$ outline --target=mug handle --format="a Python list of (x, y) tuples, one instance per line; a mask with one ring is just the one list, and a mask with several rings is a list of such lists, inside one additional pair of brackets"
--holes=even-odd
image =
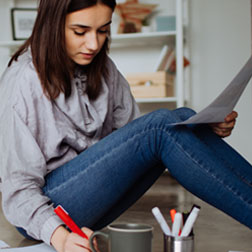
[(99, 231), (95, 231), (91, 236), (89, 240), (89, 242), (92, 252), (96, 252), (96, 251), (93, 245), (93, 239), (96, 238), (94, 237), (99, 235), (105, 237), (106, 240), (108, 240), (109, 236), (109, 234)]

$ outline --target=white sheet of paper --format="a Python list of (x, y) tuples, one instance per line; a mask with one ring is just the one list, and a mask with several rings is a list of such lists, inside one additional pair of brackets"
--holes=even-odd
[(204, 109), (187, 120), (179, 123), (175, 123), (174, 125), (193, 124), (207, 123), (211, 123), (224, 122), (224, 118), (230, 113), (232, 112), (239, 99), (246, 87), (248, 83), (252, 76), (252, 55), (247, 62), (240, 71), (231, 82), (217, 98), (209, 105)]
[(10, 246), (6, 243), (4, 241), (0, 240), (0, 249), (5, 248), (9, 248)]
[(56, 252), (56, 250), (52, 247), (51, 247), (44, 243), (39, 244), (30, 246), (16, 248), (12, 248), (0, 249), (1, 252)]

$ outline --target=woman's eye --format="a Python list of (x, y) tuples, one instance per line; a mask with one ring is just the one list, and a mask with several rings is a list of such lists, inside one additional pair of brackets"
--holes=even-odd
[(75, 35), (81, 36), (85, 34), (85, 32), (80, 32), (74, 31)]
[(110, 31), (106, 30), (99, 30), (97, 31), (101, 34), (106, 34)]

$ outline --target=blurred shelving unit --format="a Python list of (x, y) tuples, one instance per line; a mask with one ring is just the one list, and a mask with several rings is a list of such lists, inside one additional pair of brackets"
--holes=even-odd
[[(146, 54), (148, 54), (148, 49), (156, 46), (173, 45), (176, 52), (176, 67), (175, 88), (174, 97), (156, 98), (141, 98), (136, 99), (138, 103), (146, 104), (147, 103), (175, 103), (177, 108), (183, 106), (185, 102), (184, 87), (184, 71), (183, 67), (184, 47), (184, 32), (183, 15), (185, 12), (184, 8), (186, 0), (170, 0), (175, 1), (176, 31), (166, 31), (142, 33), (114, 34), (112, 36), (111, 50), (113, 56), (113, 51), (118, 50), (126, 50), (128, 55), (132, 52), (132, 57), (134, 57), (134, 51), (132, 51), (132, 47), (139, 48), (146, 48)], [(33, 8), (37, 6), (37, 1), (33, 0), (0, 0), (0, 14), (2, 21), (0, 24), (0, 33), (2, 34), (0, 38), (0, 53), (4, 52), (10, 56), (24, 41), (16, 41), (12, 39), (11, 9), (15, 7)], [(121, 61), (124, 60), (122, 55)], [(138, 69), (142, 69), (140, 65)]]

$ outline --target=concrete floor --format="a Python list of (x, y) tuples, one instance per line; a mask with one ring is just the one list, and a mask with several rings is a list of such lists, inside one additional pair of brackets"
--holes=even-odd
[[(195, 238), (195, 252), (222, 252), (235, 251), (252, 252), (252, 231), (237, 222), (218, 210), (203, 202), (186, 191), (173, 179), (167, 174), (160, 178), (146, 194), (135, 204), (116, 220), (116, 222), (134, 222), (141, 223), (145, 222), (154, 226), (153, 247), (153, 252), (163, 252), (163, 236), (158, 224), (152, 215), (151, 210), (154, 206), (158, 206), (169, 222), (169, 209), (175, 208), (179, 211), (189, 210), (193, 204), (201, 205), (201, 211), (194, 228)], [(0, 239), (6, 242), (12, 247), (22, 247), (28, 245), (34, 244), (34, 243), (23, 238), (5, 219), (0, 209)]]

